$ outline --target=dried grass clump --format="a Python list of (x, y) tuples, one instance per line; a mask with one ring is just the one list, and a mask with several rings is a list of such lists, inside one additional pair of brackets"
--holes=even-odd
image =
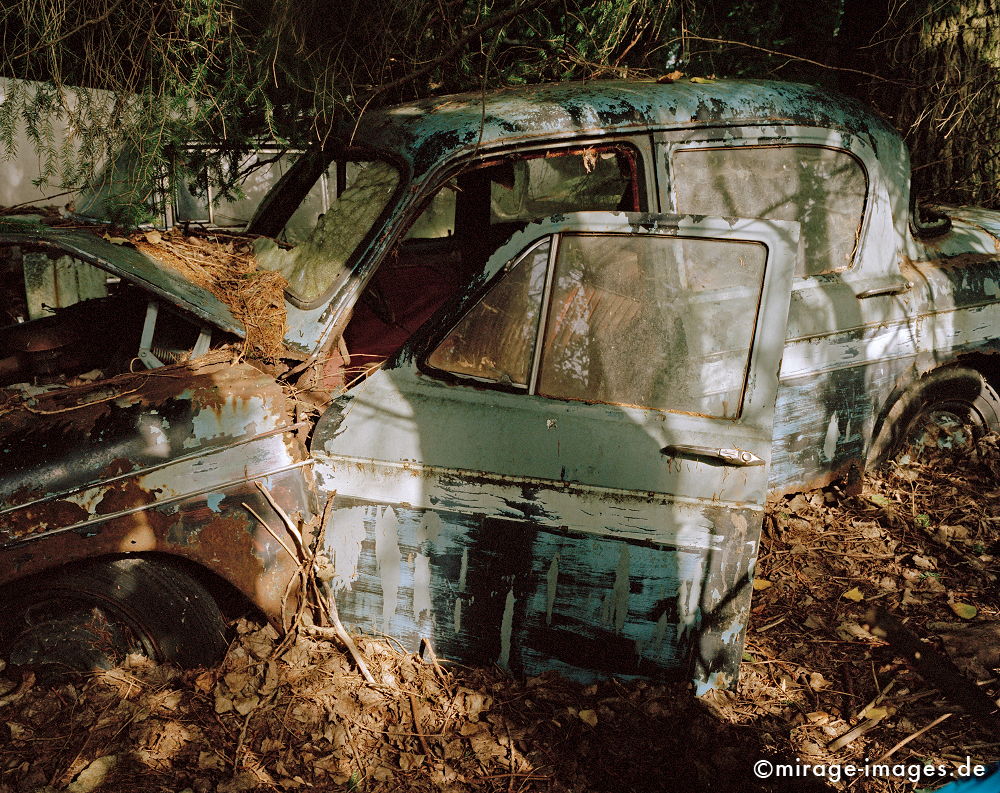
[(136, 248), (209, 290), (244, 324), (247, 332), (244, 350), (245, 355), (272, 360), (282, 358), (286, 353), (283, 340), (286, 327), (284, 296), (286, 281), (280, 273), (257, 269), (250, 239), (218, 233), (187, 237), (177, 229), (164, 232), (137, 232), (128, 239)]

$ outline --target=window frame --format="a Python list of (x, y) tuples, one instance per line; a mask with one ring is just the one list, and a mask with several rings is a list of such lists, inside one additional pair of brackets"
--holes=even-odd
[[(329, 200), (331, 196), (341, 196), (341, 161), (381, 161), (393, 166), (399, 174), (399, 181), (381, 213), (343, 264), (341, 275), (333, 278), (327, 287), (314, 299), (306, 300), (289, 289), (284, 290), (285, 300), (295, 308), (304, 311), (312, 311), (325, 305), (349, 283), (362, 275), (366, 279), (375, 271), (365, 272), (365, 262), (369, 260), (374, 246), (384, 239), (391, 220), (398, 212), (402, 201), (411, 184), (412, 168), (396, 154), (361, 146), (349, 146), (324, 150), (318, 147), (305, 152), (296, 159), (264, 197), (246, 228), (245, 233), (276, 239), (318, 181), (324, 180), (324, 192)], [(336, 164), (337, 183), (331, 191), (327, 175), (328, 169)]]
[[(542, 373), (543, 341), (550, 319), (551, 301), (561, 243), (564, 236), (633, 237), (625, 232), (563, 230), (549, 232), (533, 240), (521, 249), (478, 289), (438, 319), (416, 359), (417, 369), (430, 377), (455, 385), (465, 385), (561, 402), (594, 405), (611, 405), (661, 413), (689, 415), (729, 422), (739, 421), (744, 416), (748, 384), (760, 333), (760, 314), (774, 253), (767, 245), (760, 287), (754, 307), (754, 320), (739, 391), (738, 408), (730, 415), (725, 416), (632, 403), (613, 402), (608, 400), (539, 394), (538, 388)], [(512, 270), (523, 262), (539, 247), (547, 243), (549, 247), (543, 288), (535, 325), (526, 387), (441, 369), (430, 364), (429, 358), (464, 319)], [(675, 240), (716, 240), (711, 237), (676, 233), (662, 236)], [(757, 240), (727, 240), (749, 244), (764, 244)]]
[(405, 218), (393, 240), (392, 247), (404, 241), (411, 228), (427, 208), (436, 195), (463, 174), (497, 165), (511, 159), (533, 159), (562, 154), (580, 153), (589, 149), (605, 150), (626, 149), (635, 167), (638, 209), (633, 211), (653, 213), (660, 211), (655, 176), (655, 155), (648, 132), (638, 135), (580, 139), (550, 142), (548, 146), (534, 141), (530, 144), (479, 152), (449, 163), (445, 168), (428, 180), (429, 188), (420, 190), (415, 202), (405, 211)]
[(857, 138), (833, 129), (785, 126), (741, 127), (718, 127), (689, 130), (668, 129), (654, 132), (656, 167), (661, 180), (660, 197), (664, 212), (684, 214), (685, 210), (677, 206), (673, 160), (675, 151), (705, 149), (790, 148), (821, 148), (846, 154), (857, 163), (865, 179), (866, 189), (860, 218), (854, 234), (855, 240), (850, 265), (815, 273), (796, 272), (794, 281), (840, 275), (851, 276), (862, 269), (864, 241), (871, 223), (873, 206), (877, 202), (882, 186), (877, 157), (866, 145), (860, 144)]

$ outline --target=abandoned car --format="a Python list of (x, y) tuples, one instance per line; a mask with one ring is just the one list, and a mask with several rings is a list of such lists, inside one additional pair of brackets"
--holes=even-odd
[(139, 649), (161, 659), (207, 664), (225, 648), (223, 611), (234, 603), (251, 604), (275, 624), (286, 620), (299, 583), (297, 541), (281, 514), (319, 527), (328, 590), (348, 627), (394, 636), (413, 649), (427, 642), (439, 656), (531, 673), (553, 668), (571, 677), (687, 675), (701, 690), (734, 684), (741, 656), (765, 498), (853, 476), (933, 425), (985, 431), (1000, 424), (996, 353), (1000, 348), (1000, 214), (963, 208), (925, 221), (910, 204), (908, 154), (898, 134), (862, 106), (806, 86), (764, 81), (601, 82), (553, 85), (430, 99), (365, 116), (338, 144), (303, 155), (266, 196), (250, 225), (260, 265), (286, 277), (284, 352), (269, 362), (238, 355), (247, 328), (213, 292), (139, 251), (86, 232), (4, 224), (0, 236), (5, 326), (0, 332), (0, 577), (4, 590), (3, 652), (15, 664), (101, 665), (113, 650)]

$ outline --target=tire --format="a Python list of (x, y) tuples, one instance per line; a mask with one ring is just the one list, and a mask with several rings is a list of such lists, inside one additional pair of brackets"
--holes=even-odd
[[(874, 444), (870, 458), (875, 464), (907, 454), (916, 459), (929, 450), (948, 448), (967, 448), (971, 451), (978, 439), (991, 432), (1000, 431), (1000, 397), (979, 371), (965, 367), (949, 367), (933, 372), (921, 380), (912, 391), (903, 396), (890, 411)], [(971, 438), (963, 431), (967, 426), (971, 431)]]
[(3, 652), (12, 665), (35, 669), (43, 680), (56, 680), (69, 674), (114, 668), (129, 653), (139, 652), (156, 661), (174, 663), (183, 666), (215, 665), (227, 648), (225, 621), (214, 598), (202, 585), (172, 564), (135, 557), (82, 563), (47, 577), (40, 577), (18, 587), (6, 605), (2, 633)]

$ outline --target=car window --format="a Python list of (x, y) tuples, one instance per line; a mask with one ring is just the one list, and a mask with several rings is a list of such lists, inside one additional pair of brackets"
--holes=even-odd
[(505, 276), (471, 309), (442, 343), (433, 351), (428, 360), (431, 366), (445, 371), (527, 389), (551, 241), (547, 239), (514, 261)]
[(433, 195), (409, 229), (407, 239), (439, 239), (462, 234), (462, 220), (480, 226), (478, 233), (482, 234), (482, 225), (498, 231), (494, 237), (532, 220), (563, 212), (584, 211), (645, 211), (641, 194), (638, 156), (629, 146), (612, 146), (525, 153), (485, 161), (452, 178)]
[(858, 160), (845, 151), (817, 146), (755, 146), (740, 147), (680, 148), (673, 152), (671, 164), (671, 187), (676, 211), (682, 213), (798, 221), (802, 226), (801, 254), (798, 258), (796, 275), (816, 275), (841, 271), (851, 266), (857, 248), (868, 186), (867, 174)]
[[(740, 416), (765, 271), (766, 249), (760, 244), (699, 238), (611, 234), (559, 234), (522, 255), (436, 346), (426, 362), (432, 368), (552, 398), (637, 406), (727, 418)], [(548, 273), (550, 296), (544, 318), (539, 322), (545, 288), (543, 272)], [(548, 270), (550, 244), (557, 246), (553, 266)]]
[(624, 150), (593, 148), (542, 157), (532, 157), (513, 160), (503, 179), (494, 180), (491, 185), (491, 224), (542, 218), (561, 212), (589, 210), (608, 210), (633, 209), (634, 162)]
[[(179, 180), (173, 185), (174, 217), (175, 222), (201, 224), (226, 228), (243, 228), (248, 223), (262, 199), (300, 153), (263, 150), (247, 155), (239, 164), (240, 172), (246, 174), (237, 185), (243, 197), (221, 198), (217, 196), (216, 182), (221, 178), (211, 178), (209, 170), (205, 168), (194, 178)], [(322, 209), (313, 215), (313, 221)]]
[[(287, 295), (306, 305), (316, 302), (349, 276), (349, 262), (361, 244), (372, 232), (398, 190), (401, 176), (396, 166), (381, 160), (355, 160), (348, 163), (346, 184), (327, 195), (329, 206), (312, 224), (316, 214), (315, 207), (306, 200), (289, 219), (278, 237), (283, 242), (297, 243), (289, 250), (276, 247), (258, 251), (257, 260), (262, 267), (281, 272), (287, 280)], [(317, 178), (308, 196), (318, 199), (326, 182), (328, 171)], [(307, 215), (308, 234), (303, 238), (302, 215)]]

